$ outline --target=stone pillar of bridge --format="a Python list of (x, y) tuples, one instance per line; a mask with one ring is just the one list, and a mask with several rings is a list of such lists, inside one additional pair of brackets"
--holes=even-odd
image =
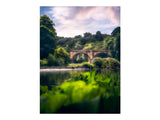
[(91, 63), (93, 59), (94, 55), (93, 57), (93, 51), (91, 50), (89, 50), (87, 54), (88, 54), (89, 58), (88, 57), (88, 62)]
[(73, 52), (70, 52), (70, 59), (73, 64)]
[(91, 63), (91, 60), (88, 56), (88, 62)]

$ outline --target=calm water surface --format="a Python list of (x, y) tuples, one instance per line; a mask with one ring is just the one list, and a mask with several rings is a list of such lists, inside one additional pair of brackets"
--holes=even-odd
[(50, 89), (54, 86), (60, 85), (61, 84), (66, 80), (68, 80), (72, 76), (78, 73), (82, 73), (88, 70), (84, 70), (84, 69), (82, 70), (67, 70), (63, 71), (59, 70), (55, 71), (57, 70), (52, 71), (54, 70), (47, 70), (45, 71), (41, 70), (40, 75), (40, 85), (44, 85), (48, 86), (49, 90)]

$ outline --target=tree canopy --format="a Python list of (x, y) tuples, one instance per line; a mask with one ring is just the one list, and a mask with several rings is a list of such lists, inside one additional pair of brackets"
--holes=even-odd
[(53, 53), (55, 48), (56, 48), (56, 41), (57, 37), (56, 39), (57, 36), (54, 26), (55, 25), (51, 19), (50, 21), (50, 18), (48, 16), (44, 15), (40, 17), (40, 58), (42, 59), (48, 57), (49, 53)]
[(111, 34), (112, 36), (116, 36), (120, 34), (120, 27), (118, 27), (114, 29)]
[(103, 36), (100, 31), (97, 31), (95, 37), (98, 41), (102, 41), (103, 40)]

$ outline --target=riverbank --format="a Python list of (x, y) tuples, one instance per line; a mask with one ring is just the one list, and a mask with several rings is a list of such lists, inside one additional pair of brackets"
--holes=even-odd
[(40, 67), (40, 72), (51, 72), (64, 71), (73, 71), (78, 70), (76, 71), (81, 70), (89, 70), (89, 68), (79, 67)]

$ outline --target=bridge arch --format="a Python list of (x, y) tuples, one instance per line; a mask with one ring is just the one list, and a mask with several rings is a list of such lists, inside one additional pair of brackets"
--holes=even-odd
[(88, 57), (88, 62), (91, 63), (94, 57), (100, 53), (103, 53), (108, 55), (109, 51), (105, 50), (72, 50), (70, 53), (70, 58), (73, 62), (73, 57), (78, 54), (82, 53), (87, 55)]
[(81, 52), (79, 52), (75, 54), (74, 55), (72, 59), (71, 58), (72, 62), (75, 60), (76, 57), (77, 59), (78, 55), (84, 55), (85, 60), (88, 59), (86, 60), (90, 61), (90, 56), (88, 56), (88, 54)]

